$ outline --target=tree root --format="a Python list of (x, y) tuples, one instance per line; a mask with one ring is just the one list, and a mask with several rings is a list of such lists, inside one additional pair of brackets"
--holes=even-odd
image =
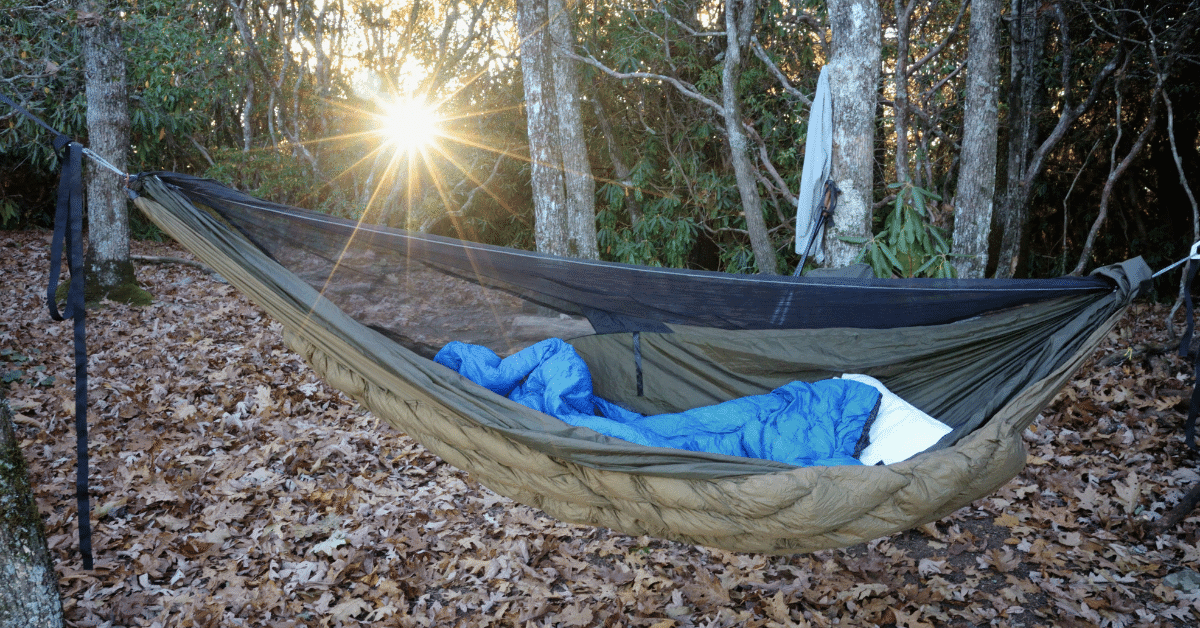
[(209, 275), (218, 275), (216, 271), (199, 262), (182, 258), (166, 256), (156, 256), (132, 255), (131, 259), (139, 262), (153, 264), (180, 264), (194, 267)]
[(1156, 535), (1160, 536), (1170, 532), (1176, 526), (1189, 516), (1192, 511), (1200, 504), (1200, 481), (1190, 491), (1181, 498), (1180, 503), (1153, 524), (1153, 529)]
[(1133, 361), (1160, 355), (1173, 351), (1176, 347), (1165, 344), (1153, 343), (1139, 343), (1124, 349), (1111, 353), (1099, 361), (1099, 365), (1104, 366), (1114, 366)]

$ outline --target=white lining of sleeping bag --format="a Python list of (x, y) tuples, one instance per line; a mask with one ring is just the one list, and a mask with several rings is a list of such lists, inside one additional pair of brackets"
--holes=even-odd
[(868, 384), (881, 393), (880, 407), (875, 420), (869, 429), (869, 444), (858, 458), (863, 464), (872, 465), (879, 463), (891, 464), (905, 460), (931, 447), (952, 430), (949, 426), (931, 417), (886, 388), (879, 380), (863, 374), (843, 374), (841, 378)]

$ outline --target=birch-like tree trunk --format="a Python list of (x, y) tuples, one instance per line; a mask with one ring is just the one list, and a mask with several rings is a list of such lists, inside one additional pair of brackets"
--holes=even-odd
[(574, 60), (555, 52), (558, 47), (568, 51), (573, 46), (569, 17), (562, 0), (518, 0), (518, 30), (521, 41), (520, 51), (528, 130), (535, 215), (535, 239), (538, 252), (585, 258), (598, 258), (595, 222), (594, 189), (579, 106), (578, 74)]
[(952, 253), (964, 256), (954, 260), (958, 277), (982, 278), (986, 272), (996, 184), (998, 111), (999, 47), (998, 27), (1000, 16), (1000, 0), (972, 0), (971, 11), (963, 136), (954, 212), (955, 216)]
[[(552, 66), (558, 109), (558, 123), (562, 161), (562, 173), (566, 191), (567, 211), (568, 254), (575, 257), (595, 259), (599, 257), (597, 242), (595, 211), (595, 185), (589, 161), (580, 103), (579, 75), (577, 61), (558, 54), (552, 54)], [(575, 0), (547, 0), (550, 22), (551, 50), (571, 50), (575, 45), (571, 25), (569, 4), (574, 4)]]
[(873, 151), (875, 127), (875, 111), (880, 73), (881, 33), (879, 6), (875, 0), (830, 0), (828, 4), (830, 29), (832, 33), (832, 53), (828, 67), (830, 88), (833, 104), (833, 142), (832, 177), (842, 192), (836, 211), (827, 230), (825, 241), (826, 263), (832, 267), (846, 266), (854, 261), (862, 246), (843, 241), (843, 237), (866, 238), (871, 237), (873, 166)]
[[(127, 152), (130, 144), (125, 62), (119, 23), (107, 5), (101, 2), (79, 4), (79, 23), (82, 35), (87, 104), (88, 147), (123, 172), (127, 169)], [(133, 268), (130, 258), (127, 198), (122, 185), (115, 173), (93, 165), (88, 168), (87, 186), (88, 238), (88, 293), (93, 296), (113, 295), (114, 290), (125, 285), (136, 285)]]
[(726, 48), (722, 72), (721, 96), (723, 109), (722, 113), (728, 137), (732, 163), (745, 218), (752, 251), (759, 272), (765, 274), (777, 274), (777, 265), (774, 247), (766, 229), (754, 166), (749, 155), (750, 145), (742, 123), (741, 102), (737, 89), (742, 70), (743, 53), (749, 46), (756, 9), (756, 0), (725, 0), (725, 13)]
[(0, 394), (0, 611), (0, 628), (56, 628), (63, 625), (62, 606), (57, 584), (57, 577), (46, 543), (40, 518), (27, 475), (27, 469), (11, 423), (12, 417), (8, 405)]

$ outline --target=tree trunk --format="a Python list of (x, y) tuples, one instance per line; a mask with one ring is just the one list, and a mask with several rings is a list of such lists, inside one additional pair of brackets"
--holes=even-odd
[(907, 4), (902, 0), (894, 0), (896, 43), (896, 60), (893, 71), (894, 94), (893, 105), (893, 114), (895, 134), (895, 152), (894, 159), (897, 183), (906, 185), (912, 183), (909, 167), (908, 128), (909, 101), (908, 84), (908, 65), (910, 26), (910, 19), (915, 7), (915, 0), (910, 0)]
[(47, 628), (63, 626), (62, 608), (55, 571), (46, 543), (41, 521), (27, 475), (27, 469), (11, 423), (12, 415), (6, 402), (0, 394), (0, 504), (4, 504), (0, 511), (0, 628)]
[[(1080, 276), (1090, 263), (1094, 247), (1101, 228), (1106, 220), (1114, 186), (1146, 145), (1150, 135), (1156, 128), (1159, 101), (1163, 90), (1161, 75), (1151, 95), (1150, 112), (1145, 121), (1145, 125), (1123, 159), (1118, 163), (1111, 163), (1109, 173), (1102, 190), (1098, 213), (1088, 233), (1078, 263), (1069, 274)], [(1112, 157), (1115, 162), (1117, 147), (1114, 143)], [(1120, 111), (1117, 115), (1118, 129), (1120, 125)], [(1120, 102), (1118, 84), (1118, 107)], [(1118, 132), (1117, 140), (1121, 137)]]
[(726, 0), (725, 15), (726, 48), (723, 67), (721, 92), (724, 122), (728, 135), (731, 157), (752, 249), (758, 271), (765, 274), (778, 274), (774, 247), (768, 234), (763, 216), (754, 165), (749, 156), (749, 142), (743, 127), (738, 85), (742, 69), (742, 52), (748, 48), (756, 9), (756, 0)]
[[(631, 170), (624, 162), (620, 154), (620, 149), (606, 111), (600, 98), (593, 98), (592, 102), (598, 125), (604, 137), (616, 180), (627, 188), (632, 187)], [(636, 228), (641, 219), (641, 203), (632, 195), (627, 194), (625, 200), (629, 213), (631, 226)]]
[[(558, 123), (562, 160), (562, 173), (566, 191), (567, 213), (568, 253), (574, 257), (598, 259), (595, 211), (595, 185), (590, 166), (580, 107), (579, 78), (577, 64), (574, 60), (558, 54), (552, 54), (551, 58), (558, 109)], [(575, 47), (568, 4), (573, 4), (575, 0), (547, 0), (547, 11), (551, 17), (549, 28), (553, 50), (570, 50)]]
[(1001, 213), (995, 218), (1001, 230), (1001, 241), (995, 273), (996, 277), (1013, 277), (1021, 261), (1021, 250), (1024, 240), (1030, 193), (1028, 171), (1038, 144), (1038, 127), (1036, 119), (1042, 80), (1038, 67), (1043, 61), (1042, 56), (1046, 35), (1045, 21), (1039, 16), (1040, 0), (1012, 0), (1010, 29), (1011, 45), (1011, 77), (1008, 96), (1008, 153), (1006, 175), (1006, 187)]
[(972, 0), (966, 84), (966, 98), (961, 158), (954, 208), (955, 215), (952, 253), (966, 257), (955, 258), (954, 264), (959, 277), (979, 278), (985, 276), (996, 186), (998, 110), (999, 49), (998, 26), (1000, 15), (1000, 0)]
[[(94, 6), (86, 2), (79, 6), (82, 35), (87, 102), (88, 147), (122, 172), (126, 171), (127, 153), (129, 146), (129, 123), (124, 53), (118, 23), (104, 4)], [(130, 257), (127, 199), (117, 174), (93, 164), (88, 170), (87, 187), (88, 235), (88, 287), (89, 300), (105, 295), (124, 300), (117, 290), (131, 286), (136, 290), (136, 282)]]
[(254, 83), (253, 77), (247, 74), (246, 79), (246, 87), (241, 121), (242, 125), (242, 140), (244, 153), (249, 153), (253, 146), (254, 135), (253, 130)]
[(554, 53), (556, 46), (571, 47), (570, 25), (561, 0), (519, 0), (517, 4), (521, 62), (529, 140), (535, 221), (535, 241), (539, 252), (575, 257), (597, 258), (594, 204), (594, 189), (578, 105), (578, 79), (573, 60)]
[(826, 263), (833, 268), (852, 263), (862, 246), (843, 241), (842, 237), (867, 238), (871, 236), (875, 117), (880, 67), (881, 40), (880, 11), (875, 0), (830, 0), (828, 6), (833, 49), (829, 64), (829, 82), (833, 105), (833, 144), (832, 177), (842, 192), (836, 212), (827, 230), (825, 241)]

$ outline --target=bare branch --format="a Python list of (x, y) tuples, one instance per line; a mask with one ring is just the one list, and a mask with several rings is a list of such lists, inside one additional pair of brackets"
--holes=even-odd
[[(1165, 87), (1162, 94), (1168, 117), (1168, 137), (1172, 154), (1179, 176), (1180, 184), (1184, 189), (1192, 208), (1193, 230), (1192, 241), (1200, 241), (1200, 208), (1187, 180), (1180, 156), (1177, 149), (1174, 127), (1173, 106)], [(1149, 35), (1149, 51), (1159, 82), (1165, 82), (1166, 70), (1158, 54), (1157, 38), (1145, 17), (1138, 14)], [(1176, 339), (1177, 335), (1174, 322), (1175, 314), (1184, 302), (1188, 275), (1185, 271), (1181, 275), (1177, 299), (1164, 321), (1171, 339)], [(1195, 505), (1195, 496), (1200, 493), (1200, 489), (1194, 489), (1189, 494), (1193, 504), (1186, 509), (1177, 509), (1168, 515), (1173, 517), (1179, 513), (1187, 514)], [(1183, 31), (1185, 35), (1191, 28), (1192, 24), (1185, 24)], [(1164, 530), (1169, 528), (1165, 522), (1159, 529)], [(1170, 517), (1163, 517), (1164, 522)]]
[(692, 85), (673, 77), (654, 73), (640, 72), (623, 73), (610, 68), (591, 56), (584, 57), (567, 50), (559, 48), (558, 53), (575, 60), (592, 66), (604, 73), (615, 78), (622, 80), (640, 79), (664, 82), (671, 84), (682, 94), (699, 102), (711, 108), (719, 114), (724, 114), (724, 108), (719, 104), (703, 95)]
[(932, 86), (921, 95), (922, 102), (928, 102), (934, 93), (943, 87), (947, 83), (955, 78), (966, 66), (966, 59), (962, 59), (958, 64), (956, 68)]
[(1092, 85), (1087, 98), (1081, 103), (1072, 107), (1067, 99), (1069, 95), (1069, 88), (1064, 85), (1064, 102), (1058, 123), (1047, 138), (1034, 153), (1025, 172), (1022, 177), (1022, 185), (1027, 188), (1032, 185), (1032, 181), (1039, 171), (1047, 153), (1064, 137), (1069, 127), (1080, 115), (1094, 104), (1107, 78), (1115, 72), (1125, 52), (1123, 48), (1119, 47), (1113, 57), (1092, 80)]
[[(268, 120), (273, 136), (274, 122), (280, 115), (275, 105), (276, 100), (280, 99), (283, 82), (291, 55), (283, 55), (278, 80), (272, 75), (251, 33), (242, 7), (232, 0), (226, 0), (247, 53), (252, 58), (253, 64), (263, 75), (271, 89)], [(319, 167), (316, 158), (300, 140), (295, 128), (289, 132), (284, 121), (279, 119), (280, 130), (290, 142), (292, 150), (305, 158), (314, 174), (319, 176)], [(280, 40), (284, 39), (284, 25), (280, 21)], [(293, 28), (293, 41), (296, 35)], [(293, 120), (294, 125), (299, 122)]]
[[(1189, 184), (1186, 177), (1181, 158), (1177, 149), (1174, 127), (1173, 105), (1164, 87), (1162, 94), (1165, 104), (1168, 117), (1168, 137), (1173, 157), (1179, 176), (1180, 185), (1184, 189), (1192, 207), (1193, 221), (1193, 241), (1200, 241), (1200, 208)], [(1167, 72), (1166, 64), (1163, 63), (1158, 54), (1157, 37), (1145, 17), (1139, 14), (1141, 20), (1146, 29), (1150, 39), (1148, 47), (1151, 54), (1151, 60), (1155, 68), (1159, 84), (1165, 83)], [(1191, 30), (1191, 23), (1184, 27), (1182, 35)]]
[[(1158, 112), (1158, 102), (1163, 92), (1162, 76), (1159, 76), (1149, 107), (1150, 111), (1144, 127), (1131, 147), (1121, 162), (1113, 166), (1103, 188), (1098, 214), (1090, 229), (1078, 262), (1070, 274), (1079, 276), (1085, 270), (1090, 259), (1100, 228), (1106, 219), (1112, 191), (1117, 180), (1121, 177), (1144, 147), (1156, 124)], [(1114, 141), (1114, 159), (1116, 145)]]
[(1180, 155), (1177, 149), (1173, 123), (1174, 119), (1172, 103), (1164, 89), (1163, 95), (1168, 115), (1168, 135), (1172, 153), (1179, 176), (1180, 184), (1184, 189), (1192, 207), (1193, 221), (1193, 241), (1200, 241), (1200, 208), (1198, 208), (1197, 200), (1187, 180)]
[(209, 165), (210, 167), (214, 167), (216, 164), (207, 150), (192, 136), (187, 136), (193, 145), (201, 154)]
[(499, 172), (499, 168), (505, 157), (503, 154), (498, 154), (491, 172), (485, 180), (472, 189), (457, 212), (458, 215), (465, 215), (474, 203), (479, 191), (481, 190), (490, 190), (490, 185)]
[(1071, 184), (1063, 198), (1063, 221), (1062, 238), (1063, 260), (1062, 262), (1064, 269), (1066, 264), (1067, 239), (1068, 219), (1069, 218), (1068, 205), (1069, 199), (1079, 179), (1087, 165), (1092, 155), (1103, 139), (1102, 134), (1093, 145), (1073, 179)]
[(803, 103), (808, 106), (812, 105), (811, 99), (804, 94), (798, 89), (792, 86), (781, 70), (777, 67), (767, 54), (759, 42), (756, 36), (752, 36), (751, 43), (755, 56), (763, 62), (780, 83), (784, 90), (795, 97)]
[(920, 59), (908, 66), (906, 73), (907, 76), (911, 76), (923, 66), (942, 52), (946, 47), (958, 34), (960, 25), (966, 9), (970, 4), (970, 0), (965, 0), (961, 4), (957, 15), (953, 24), (947, 32), (945, 36), (939, 43)]
[(1151, 530), (1158, 536), (1163, 536), (1185, 520), (1200, 503), (1200, 483), (1197, 483), (1184, 495), (1174, 507), (1151, 525)]
[[(1111, 169), (1102, 192), (1099, 213), (1088, 233), (1079, 261), (1071, 274), (1081, 274), (1091, 255), (1099, 229), (1106, 217), (1112, 189), (1116, 181), (1129, 166), (1145, 145), (1157, 119), (1159, 98), (1165, 98), (1166, 65), (1175, 58), (1174, 53), (1164, 62), (1158, 56), (1158, 48), (1153, 30), (1143, 15), (1137, 14), (1138, 19), (1144, 24), (1149, 35), (1149, 42), (1138, 42), (1121, 37), (1119, 41), (1147, 46), (1151, 54), (1152, 62), (1156, 70), (1156, 82), (1149, 107), (1149, 113), (1144, 127), (1122, 161)], [(1194, 16), (1178, 23), (1174, 44), (1184, 41), (1196, 25), (1198, 19)], [(1093, 100), (1099, 85), (1105, 77), (1103, 73), (1094, 83), (1087, 103), (1082, 104), (1077, 109), (1080, 113)], [(1064, 13), (1059, 6), (1058, 10), (1059, 22), (1065, 30), (1066, 25)], [(1115, 67), (1116, 57), (1105, 67), (1105, 71)], [(1064, 106), (1064, 116), (1071, 107)], [(1062, 126), (1063, 118), (1058, 125)]]
[(667, 11), (661, 3), (656, 5), (655, 10), (662, 14), (667, 20), (675, 24), (682, 29), (688, 34), (695, 37), (725, 37), (726, 31), (697, 31), (689, 25), (682, 21), (676, 18)]
[(908, 78), (910, 74), (907, 68), (911, 30), (910, 21), (914, 8), (915, 0), (911, 0), (907, 5), (903, 5), (901, 0), (895, 0), (896, 59), (893, 74), (894, 92), (893, 110), (894, 138), (894, 164), (897, 181), (904, 184), (911, 183), (911, 178), (908, 161), (909, 157), (908, 139), (909, 93)]
[(769, 158), (767, 148), (764, 142), (757, 135), (755, 138), (758, 145), (760, 162), (769, 175), (774, 183), (774, 187), (790, 204), (794, 205), (798, 202), (796, 196), (791, 193), (786, 183), (779, 174)]

